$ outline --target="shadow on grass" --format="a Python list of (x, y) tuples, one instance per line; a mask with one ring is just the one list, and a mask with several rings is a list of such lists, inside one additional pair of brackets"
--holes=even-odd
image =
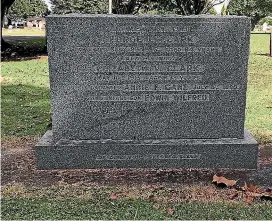
[(37, 38), (31, 39), (32, 38), (26, 39), (12, 40), (7, 42), (11, 45), (6, 50), (2, 51), (1, 52), (1, 57), (2, 61), (15, 61), (28, 60), (37, 59), (37, 57), (47, 55), (47, 50), (46, 41), (45, 37), (39, 37), (41, 38)]
[(1, 106), (2, 104), (2, 110), (1, 114), (2, 120), (2, 128), (1, 132), (2, 136), (23, 136), (41, 134), (45, 132), (48, 124), (50, 123), (50, 105), (49, 88), (30, 85), (24, 85), (20, 84), (16, 85), (7, 85), (3, 84), (1, 89), (2, 95)]
[(271, 57), (272, 58), (272, 56), (269, 55), (271, 54), (267, 53), (253, 53), (260, 56)]

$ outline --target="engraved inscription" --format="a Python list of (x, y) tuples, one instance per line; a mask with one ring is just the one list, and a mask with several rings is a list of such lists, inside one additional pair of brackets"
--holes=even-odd
[[(84, 50), (88, 50), (91, 53), (115, 53), (113, 54), (120, 53), (118, 54), (125, 53), (195, 53), (216, 54), (220, 54), (224, 51), (222, 47), (194, 47), (196, 46), (188, 47), (159, 47), (155, 47), (137, 46), (117, 47), (86, 47), (85, 45)], [(79, 49), (82, 47), (76, 47)]]
[(183, 102), (205, 102), (209, 101), (209, 94), (143, 94), (139, 95), (92, 95), (87, 98), (91, 101), (124, 101), (143, 102), (174, 102), (178, 103)]
[(181, 43), (192, 44), (196, 43), (200, 40), (198, 37), (194, 36), (186, 36), (176, 35), (168, 36), (166, 39), (165, 36), (156, 35), (148, 34), (150, 35), (143, 37), (144, 36), (127, 35), (129, 36), (124, 35), (120, 36), (116, 35), (114, 36), (110, 36), (107, 38), (103, 39), (99, 39), (99, 42), (102, 43), (121, 43), (132, 44), (136, 43), (149, 44), (147, 43), (163, 44), (172, 43), (170, 44), (177, 43)]
[[(211, 58), (216, 58), (224, 53), (223, 47), (215, 41), (215, 45), (207, 44), (202, 44), (199, 31), (194, 31), (199, 29), (199, 25), (189, 24), (182, 26), (175, 22), (170, 24), (161, 22), (144, 24), (130, 22), (126, 23), (114, 24), (113, 29), (108, 31), (106, 36), (95, 36), (91, 39), (86, 38), (86, 44), (84, 48), (91, 56), (91, 61), (85, 69), (89, 69), (91, 73), (88, 82), (91, 82), (85, 94), (89, 101), (144, 102), (209, 102), (211, 97), (214, 99), (214, 91), (236, 91), (241, 89), (241, 85), (235, 84), (223, 84), (217, 81), (211, 82), (207, 79), (206, 72), (217, 72), (218, 70), (207, 65), (202, 57), (207, 55)], [(101, 62), (101, 55), (109, 62)], [(75, 47), (81, 51), (81, 47)]]
[(121, 71), (132, 72), (204, 72), (205, 70), (205, 66), (201, 64), (188, 64), (190, 65), (182, 64), (174, 64), (164, 65), (160, 64), (156, 65), (152, 64), (129, 64), (123, 63), (125, 64), (113, 65), (109, 66), (101, 65), (94, 65), (93, 68), (93, 72), (117, 72)]
[(134, 154), (132, 155), (97, 155), (95, 159), (95, 160), (100, 161), (104, 160), (103, 161), (107, 160), (112, 161), (110, 160), (116, 161), (135, 160), (165, 160), (169, 159), (174, 160), (196, 160), (201, 158), (201, 154), (150, 154), (144, 155)]
[(115, 84), (117, 85), (91, 85), (88, 87), (92, 90), (113, 91), (111, 90), (124, 91), (184, 91), (203, 90), (238, 90), (240, 87), (240, 85), (217, 85), (219, 84), (211, 85), (191, 84), (125, 84), (119, 85)]
[(141, 72), (135, 72), (131, 75), (129, 75), (125, 72), (120, 72), (117, 74), (100, 74), (92, 75), (91, 79), (94, 81), (103, 82), (107, 82), (126, 81), (192, 81), (197, 82), (202, 81), (203, 76), (199, 75), (170, 75), (166, 73), (163, 75), (145, 74), (141, 74)]
[(116, 60), (119, 59), (117, 60), (126, 61), (175, 61), (179, 60), (179, 57), (177, 56), (146, 56), (142, 55), (144, 56), (127, 56), (117, 57)]
[[(178, 33), (190, 32), (192, 31), (192, 27), (190, 26), (178, 27), (180, 26), (170, 26), (169, 23), (165, 23), (168, 25), (162, 26), (162, 22), (157, 22), (155, 23), (149, 23), (149, 25), (147, 26), (138, 26), (137, 28), (137, 24), (136, 22), (135, 26), (131, 26), (131, 23), (120, 23), (118, 28), (119, 30), (115, 32), (128, 33), (140, 33), (144, 31), (147, 32), (155, 33), (158, 32), (158, 33), (163, 32), (161, 33), (170, 32), (176, 32)], [(124, 28), (120, 28), (120, 26), (125, 24), (127, 25), (122, 27)]]

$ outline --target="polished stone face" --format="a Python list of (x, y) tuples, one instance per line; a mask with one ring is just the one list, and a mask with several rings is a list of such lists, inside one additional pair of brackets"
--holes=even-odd
[(243, 138), (246, 94), (247, 68), (249, 49), (250, 19), (245, 17), (219, 16), (156, 16), (104, 15), (72, 15), (58, 16), (54, 15), (47, 18), (47, 35), (50, 70), (50, 80), (53, 120), (53, 134), (54, 140), (67, 139), (73, 140), (112, 139), (118, 140), (125, 139), (137, 140), (150, 139), (176, 139), (199, 138), (203, 139), (220, 138)]

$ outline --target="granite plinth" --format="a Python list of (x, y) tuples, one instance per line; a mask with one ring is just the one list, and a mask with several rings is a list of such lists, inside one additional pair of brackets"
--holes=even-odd
[(257, 169), (258, 146), (254, 138), (245, 130), (244, 139), (176, 139), (154, 140), (61, 140), (55, 143), (52, 137), (52, 131), (47, 131), (35, 148), (38, 169), (80, 169), (103, 168), (218, 168), (249, 169)]
[(143, 16), (121, 15), (53, 15), (46, 18), (47, 38), (49, 58), (52, 113), (53, 137), (55, 141), (62, 139), (81, 140), (85, 139), (89, 140), (110, 139), (120, 140), (173, 139), (189, 139), (244, 138), (244, 127), (247, 75), (247, 69), (249, 50), (250, 18), (233, 16)]

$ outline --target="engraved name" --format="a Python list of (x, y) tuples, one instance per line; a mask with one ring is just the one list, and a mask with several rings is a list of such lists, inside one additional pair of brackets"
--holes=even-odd
[(150, 47), (138, 46), (118, 47), (90, 47), (86, 48), (86, 46), (84, 47), (76, 47), (79, 48), (84, 48), (84, 50), (88, 50), (91, 53), (192, 53), (215, 54), (219, 54), (223, 52), (223, 48), (221, 47), (193, 47), (195, 46), (189, 47), (161, 47)]
[(92, 71), (95, 72), (117, 72), (121, 71), (130, 72), (204, 72), (205, 70), (205, 66), (201, 64), (192, 64), (188, 65), (178, 64), (174, 64), (164, 65), (160, 64), (156, 65), (150, 64), (131, 64), (124, 63), (126, 64), (117, 64), (109, 66), (101, 65), (94, 65)]
[(240, 89), (240, 85), (221, 85), (217, 84), (213, 85), (193, 84), (180, 84), (170, 83), (168, 84), (131, 84), (111, 85), (91, 85), (89, 86), (90, 90), (109, 91), (113, 90), (122, 91), (184, 91), (203, 90), (238, 90)]
[(192, 44), (197, 43), (200, 39), (196, 36), (183, 36), (179, 35), (175, 36), (169, 36), (168, 34), (167, 38), (164, 34), (163, 36), (159, 35), (153, 35), (151, 34), (147, 36), (135, 36), (135, 33), (134, 35), (130, 35), (126, 36), (125, 35), (119, 36), (118, 35), (114, 36), (109, 36), (106, 38), (101, 38), (97, 39), (99, 43), (151, 43), (155, 44), (170, 43), (181, 43)]
[(201, 75), (167, 75), (167, 73), (163, 73), (162, 75), (144, 74), (140, 74), (140, 72), (135, 72), (131, 75), (126, 74), (125, 72), (117, 74), (100, 74), (92, 75), (91, 80), (96, 81), (103, 82), (122, 81), (192, 81), (197, 82), (202, 81), (203, 76)]
[(116, 60), (127, 61), (175, 61), (179, 60), (179, 57), (175, 56), (124, 56), (120, 57), (117, 57)]
[[(137, 23), (135, 26), (131, 26), (130, 27), (131, 23), (126, 23), (128, 24), (121, 29), (119, 25), (117, 32), (116, 30), (115, 32), (127, 33), (131, 33), (148, 32), (154, 33), (159, 32), (191, 32), (193, 28), (190, 26), (178, 27), (180, 26), (169, 26), (169, 23), (165, 23), (165, 26), (160, 25), (162, 24), (151, 23), (147, 26), (138, 26), (137, 28)], [(123, 25), (121, 22), (120, 25)]]
[(93, 101), (120, 101), (139, 102), (174, 102), (178, 103), (183, 102), (205, 102), (209, 101), (209, 94), (142, 94), (140, 95), (94, 95), (88, 96), (88, 100)]
[(201, 154), (150, 154), (144, 155), (134, 154), (132, 155), (97, 155), (95, 159), (95, 160), (100, 161), (109, 160), (109, 161), (113, 160), (115, 161), (120, 160), (118, 161), (133, 160), (165, 160), (169, 159), (174, 160), (192, 160), (199, 159), (201, 158)]

